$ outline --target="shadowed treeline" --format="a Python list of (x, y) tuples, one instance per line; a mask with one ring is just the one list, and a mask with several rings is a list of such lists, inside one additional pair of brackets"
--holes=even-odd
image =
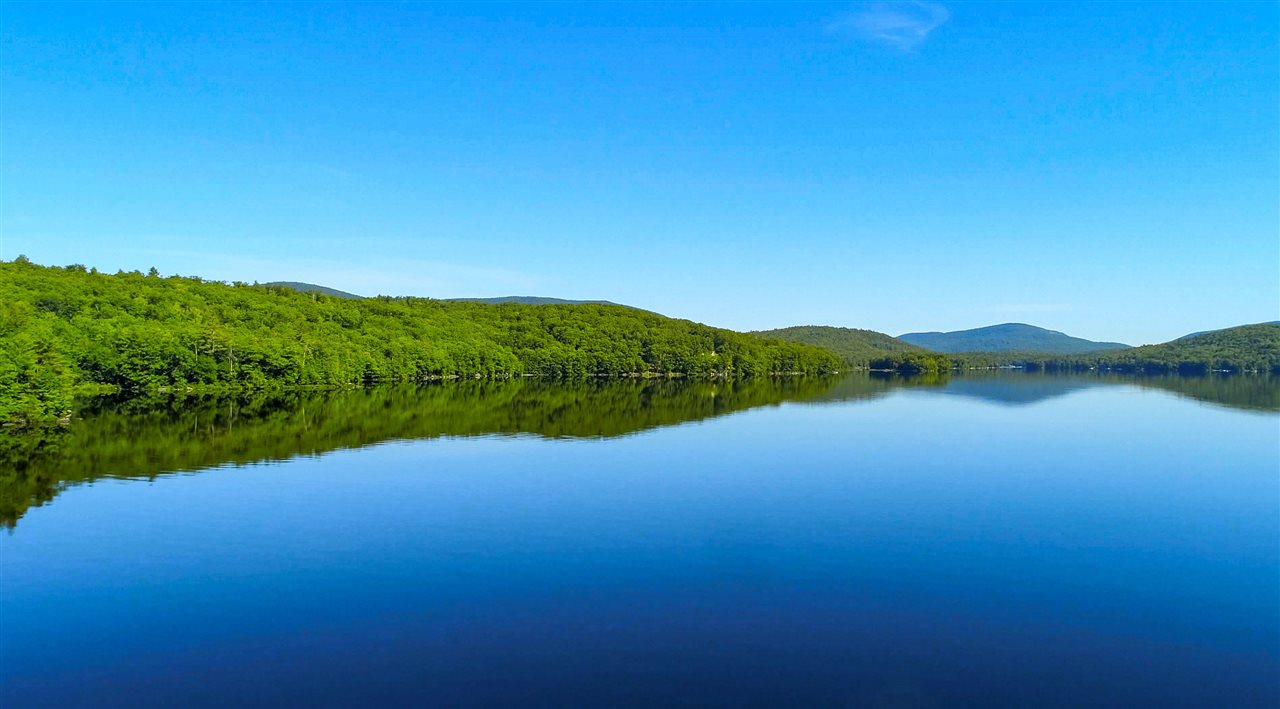
[[(1280, 412), (1280, 375), (1223, 375), (1183, 376), (1174, 374), (1140, 375), (1105, 372), (1063, 374), (1001, 370), (968, 372), (961, 376), (952, 376), (929, 390), (946, 395), (967, 397), (1010, 406), (1030, 405), (1089, 388), (1122, 385), (1165, 391), (1193, 400), (1234, 409)], [(909, 383), (921, 384), (928, 380), (914, 378)]]
[(836, 385), (837, 379), (792, 377), (779, 379), (653, 380), (634, 379), (555, 382), (532, 379), (464, 381), (413, 386), (385, 386), (357, 389), (264, 393), (248, 396), (163, 396), (85, 401), (69, 428), (32, 434), (0, 436), (0, 524), (12, 527), (30, 505), (48, 502), (64, 487), (103, 478), (145, 478), (225, 464), (241, 465), (364, 446), (388, 440), (462, 436), (526, 434), (551, 438), (617, 437), (659, 427), (716, 417), (744, 409), (818, 397)]
[(873, 400), (905, 386), (922, 394), (961, 396), (1009, 406), (1031, 405), (1091, 387), (1126, 385), (1159, 389), (1215, 405), (1259, 411), (1280, 412), (1280, 378), (1260, 376), (1207, 377), (1033, 374), (1003, 371), (948, 377), (944, 374), (915, 377), (858, 374), (842, 378), (716, 379), (606, 379), (557, 382), (535, 379), (487, 380), (335, 390), (263, 393), (235, 396), (175, 395), (84, 400), (69, 427), (26, 433), (0, 433), (0, 525), (12, 528), (31, 506), (47, 503), (67, 487), (104, 478), (148, 478), (223, 465), (247, 465), (370, 445), (389, 440), (426, 439), (451, 436), (528, 435), (550, 438), (598, 438), (615, 437), (787, 402), (819, 404)]
[(1103, 375), (1104, 380), (1169, 391), (1184, 397), (1207, 403), (1238, 409), (1276, 412), (1280, 412), (1280, 376), (1272, 375), (1244, 376), (1186, 376), (1168, 375), (1137, 377), (1128, 377), (1117, 375)]
[(1087, 389), (1108, 386), (1131, 386), (1168, 392), (1186, 398), (1227, 408), (1280, 413), (1280, 375), (1209, 375), (1205, 376), (1157, 375), (1139, 375), (1104, 372), (1060, 373), (1028, 372), (1017, 370), (974, 370), (958, 375), (935, 373), (905, 376), (884, 372), (861, 373), (846, 377), (821, 394), (807, 401), (811, 403), (852, 401), (880, 397), (895, 389), (908, 388), (920, 394), (935, 394), (968, 398), (1005, 406), (1032, 405)]

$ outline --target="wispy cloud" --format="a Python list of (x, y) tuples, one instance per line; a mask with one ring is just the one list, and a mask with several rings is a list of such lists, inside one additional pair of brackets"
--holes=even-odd
[(833, 19), (826, 27), (827, 31), (836, 34), (853, 37), (862, 41), (884, 45), (904, 51), (913, 51), (928, 38), (929, 34), (947, 21), (951, 15), (943, 5), (921, 0), (891, 0), (864, 4), (852, 11)]

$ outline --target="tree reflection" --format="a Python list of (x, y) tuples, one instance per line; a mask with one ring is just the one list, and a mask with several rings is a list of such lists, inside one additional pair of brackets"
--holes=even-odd
[(912, 377), (858, 374), (842, 378), (712, 379), (489, 380), (322, 391), (263, 392), (234, 396), (171, 395), (136, 398), (104, 398), (82, 402), (70, 427), (26, 433), (0, 433), (0, 524), (11, 529), (30, 507), (49, 503), (63, 488), (104, 478), (145, 478), (224, 465), (247, 465), (370, 445), (384, 441), (445, 437), (530, 435), (548, 438), (610, 438), (785, 402), (832, 403), (876, 399), (898, 388), (975, 398), (1005, 405), (1029, 405), (1089, 387), (1121, 384), (1157, 388), (1200, 401), (1234, 408), (1272, 412), (1280, 411), (1280, 377), (1214, 377), (1031, 374), (996, 372)]

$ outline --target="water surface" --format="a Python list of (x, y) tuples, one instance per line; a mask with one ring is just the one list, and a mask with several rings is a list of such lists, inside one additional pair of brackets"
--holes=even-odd
[(0, 538), (0, 701), (5, 706), (447, 705), (1276, 706), (1280, 698), (1280, 396), (1269, 378), (1134, 379), (1002, 375), (913, 382), (865, 377), (743, 382), (487, 382), (242, 398), (91, 402), (68, 432), (51, 440), (7, 439), (0, 509), (10, 530)]

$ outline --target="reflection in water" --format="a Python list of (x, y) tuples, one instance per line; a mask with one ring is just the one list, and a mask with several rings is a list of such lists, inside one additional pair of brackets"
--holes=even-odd
[[(560, 382), (540, 380), (465, 381), (414, 386), (391, 386), (352, 390), (256, 393), (246, 396), (172, 396), (86, 402), (70, 429), (37, 436), (0, 436), (0, 497), (0, 523), (11, 528), (30, 506), (46, 503), (67, 486), (104, 478), (145, 478), (225, 464), (248, 464), (365, 446), (389, 440), (461, 436), (526, 434), (552, 438), (617, 437), (657, 427), (710, 418), (754, 407), (817, 397), (837, 383), (834, 379), (786, 378), (739, 380), (587, 380)], [(888, 390), (889, 384), (866, 381), (871, 393)]]
[(472, 381), (350, 390), (258, 393), (238, 396), (173, 396), (86, 401), (70, 428), (34, 435), (0, 434), (0, 525), (12, 528), (31, 506), (49, 502), (64, 488), (102, 478), (146, 478), (226, 464), (242, 465), (365, 446), (389, 440), (488, 435), (532, 435), (553, 438), (615, 437), (785, 402), (846, 402), (878, 398), (898, 388), (975, 398), (1006, 405), (1029, 405), (1089, 387), (1124, 384), (1163, 389), (1198, 400), (1241, 409), (1280, 411), (1280, 379), (1273, 377), (1139, 377), (1115, 375), (1060, 375), (989, 372), (950, 378), (936, 375), (912, 378), (859, 374), (841, 378), (794, 378), (738, 380), (596, 380), (557, 382), (538, 380)]
[(1169, 391), (1185, 397), (1208, 403), (1239, 409), (1276, 412), (1280, 410), (1280, 377), (1268, 375), (1250, 376), (1188, 376), (1166, 375), (1142, 377), (1133, 377), (1116, 374), (1102, 376), (1103, 381), (1115, 383), (1126, 383), (1146, 388), (1154, 388)]
[(994, 403), (1016, 406), (1033, 404), (1089, 388), (1113, 385), (1125, 385), (1167, 391), (1183, 397), (1236, 409), (1280, 412), (1280, 377), (1270, 376), (1209, 375), (1205, 376), (1155, 375), (1137, 375), (1114, 373), (1082, 373), (1068, 374), (1026, 373), (1015, 370), (969, 372), (942, 381), (932, 390), (942, 394), (981, 399)]
[[(284, 395), (87, 402), (62, 437), (40, 443), (10, 444), (7, 496), (14, 531), (0, 534), (2, 634), (0, 645), (0, 706), (931, 706), (1272, 706), (1280, 693), (1279, 511), (1275, 492), (1280, 414), (1232, 411), (1139, 384), (1266, 408), (1268, 379), (1144, 380), (986, 373), (977, 377), (911, 380), (889, 377), (763, 381), (475, 382)], [(142, 477), (87, 484), (97, 476)]]

